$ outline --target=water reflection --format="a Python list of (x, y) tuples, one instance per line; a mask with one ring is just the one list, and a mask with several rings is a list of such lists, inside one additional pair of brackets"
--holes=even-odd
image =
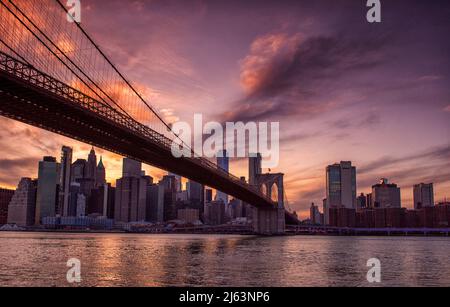
[(66, 263), (69, 258), (79, 258), (82, 264), (82, 286), (292, 286), (371, 286), (366, 280), (368, 258), (379, 258), (382, 264), (382, 286), (450, 286), (450, 240), (446, 238), (375, 238), (353, 237), (282, 237), (266, 238), (247, 236), (156, 235), (111, 234), (0, 233), (0, 286), (70, 286), (66, 281)]

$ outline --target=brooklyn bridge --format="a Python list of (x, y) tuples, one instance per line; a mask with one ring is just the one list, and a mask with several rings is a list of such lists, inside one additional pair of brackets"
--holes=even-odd
[[(175, 158), (170, 149), (177, 137), (160, 114), (125, 76), (79, 23), (67, 21), (67, 8), (58, 0), (0, 0), (0, 115), (86, 143), (179, 175), (228, 194), (253, 206), (253, 226), (255, 233), (276, 234), (284, 233), (286, 224), (298, 224), (296, 216), (289, 212), (281, 174), (256, 174), (256, 181), (248, 183), (220, 168), (215, 163), (192, 152), (192, 157)], [(271, 196), (272, 185), (277, 188), (277, 199)]]

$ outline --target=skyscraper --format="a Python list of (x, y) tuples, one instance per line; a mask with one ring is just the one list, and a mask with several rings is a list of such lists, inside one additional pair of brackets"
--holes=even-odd
[[(177, 216), (176, 200), (177, 190), (177, 181), (174, 175), (168, 175), (163, 177), (159, 184), (163, 187), (164, 191), (163, 202), (163, 217), (164, 221), (174, 220)], [(190, 182), (188, 182), (188, 189), (189, 191)]]
[(326, 169), (326, 189), (327, 201), (326, 212), (324, 212), (324, 216), (326, 223), (329, 223), (329, 210), (332, 208), (339, 208), (356, 209), (356, 168), (352, 166), (352, 163), (348, 161), (342, 161), (341, 163), (337, 163), (333, 165), (329, 165)]
[(69, 206), (70, 187), (71, 179), (72, 160), (73, 152), (72, 148), (64, 146), (63, 145), (61, 155), (61, 166), (60, 179), (59, 186), (60, 184), (59, 195), (59, 208), (58, 212), (63, 216), (68, 216)]
[(204, 186), (201, 184), (191, 180), (189, 180), (187, 185), (188, 191), (188, 195), (189, 201), (193, 204), (195, 208), (199, 207), (199, 210), (201, 206), (203, 209), (204, 201)]
[(117, 180), (116, 184), (115, 205), (114, 213), (116, 222), (122, 222), (126, 223), (146, 220), (147, 192), (147, 187), (152, 183), (150, 177), (144, 176), (141, 167), (141, 163), (127, 158), (123, 160), (123, 177)]
[(310, 216), (311, 224), (315, 225), (319, 225), (322, 224), (322, 215), (319, 210), (318, 206), (317, 206), (313, 203), (312, 202), (310, 209)]
[(414, 208), (417, 210), (421, 209), (425, 207), (433, 207), (434, 205), (434, 194), (433, 183), (427, 184), (422, 183), (420, 184), (414, 185)]
[(168, 174), (169, 176), (173, 176), (175, 178), (176, 184), (175, 182), (176, 188), (176, 192), (181, 192), (182, 190), (182, 177), (176, 174), (169, 172)]
[(122, 173), (124, 178), (129, 177), (140, 177), (142, 174), (142, 163), (129, 158), (124, 158), (123, 161), (123, 169)]
[(96, 168), (96, 187), (103, 187), (106, 183), (106, 171), (104, 166), (102, 157), (100, 157), (100, 160)]
[(163, 185), (159, 184), (155, 184), (151, 185), (147, 188), (147, 205), (146, 220), (150, 222), (157, 223), (164, 223), (164, 198), (165, 190)]
[(31, 226), (35, 224), (36, 195), (37, 187), (37, 181), (29, 178), (22, 178), (9, 204), (8, 217), (8, 224), (15, 224), (22, 227)]
[(94, 181), (95, 184), (97, 172), (97, 159), (95, 151), (93, 147), (92, 148), (88, 156), (87, 167), (87, 168), (85, 172), (85, 177)]
[(356, 206), (359, 211), (368, 207), (367, 200), (367, 196), (362, 193), (357, 197), (357, 204)]
[(8, 213), (8, 207), (11, 200), (14, 194), (14, 190), (4, 189), (5, 188), (0, 188), (0, 225), (6, 224), (7, 223)]
[(379, 184), (372, 186), (372, 203), (371, 208), (382, 208), (384, 209), (389, 208), (401, 208), (401, 198), (400, 189), (396, 184), (392, 184), (385, 178), (381, 178)]
[(40, 225), (42, 218), (49, 217), (56, 217), (56, 210), (58, 199), (57, 194), (59, 179), (59, 165), (54, 157), (44, 157), (43, 161), (39, 161), (38, 181), (36, 201), (36, 216), (35, 221), (36, 225)]
[(84, 159), (78, 159), (72, 164), (71, 171), (71, 182), (79, 182), (85, 178), (85, 174), (87, 171), (87, 161)]
[[(217, 166), (222, 169), (228, 173), (229, 173), (229, 159), (228, 154), (226, 150), (221, 150), (217, 155)], [(221, 191), (217, 191), (217, 200), (222, 200), (225, 205), (228, 205), (229, 201), (229, 196)]]

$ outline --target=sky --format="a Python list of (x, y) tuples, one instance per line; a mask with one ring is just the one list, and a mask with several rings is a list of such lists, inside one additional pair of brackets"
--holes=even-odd
[[(202, 113), (206, 121), (280, 122), (281, 161), (279, 167), (271, 171), (285, 173), (285, 186), (290, 208), (299, 212), (304, 219), (312, 202), (320, 205), (325, 195), (325, 169), (327, 165), (342, 161), (351, 161), (357, 168), (358, 193), (367, 193), (383, 176), (402, 187), (402, 206), (412, 208), (412, 185), (423, 182), (434, 182), (436, 202), (450, 197), (450, 52), (450, 3), (446, 1), (382, 1), (382, 23), (367, 23), (365, 0), (341, 1), (190, 0), (106, 1), (82, 0), (82, 25), (129, 80), (145, 89), (151, 104), (161, 111), (169, 121), (181, 120), (191, 122), (195, 113)], [(59, 156), (61, 145), (74, 146), (75, 158), (86, 158), (91, 147), (5, 118), (0, 118), (0, 186), (14, 188), (22, 176), (37, 177), (37, 162), (45, 155)], [(113, 182), (121, 175), (121, 157), (98, 149), (97, 153), (103, 156), (109, 180)], [(240, 176), (248, 176), (246, 160), (231, 161), (231, 173)], [(165, 172), (149, 167), (145, 167), (153, 177), (160, 178)]]

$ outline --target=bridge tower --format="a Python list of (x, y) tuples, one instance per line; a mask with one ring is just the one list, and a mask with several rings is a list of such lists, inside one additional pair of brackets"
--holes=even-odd
[(251, 157), (250, 160), (249, 171), (250, 169), (249, 176), (250, 184), (256, 186), (266, 196), (277, 204), (272, 208), (253, 208), (253, 229), (255, 233), (269, 235), (285, 234), (285, 217), (284, 194), (284, 174), (280, 173), (271, 174), (271, 173), (262, 174), (261, 167), (261, 157), (259, 154), (255, 157)]

